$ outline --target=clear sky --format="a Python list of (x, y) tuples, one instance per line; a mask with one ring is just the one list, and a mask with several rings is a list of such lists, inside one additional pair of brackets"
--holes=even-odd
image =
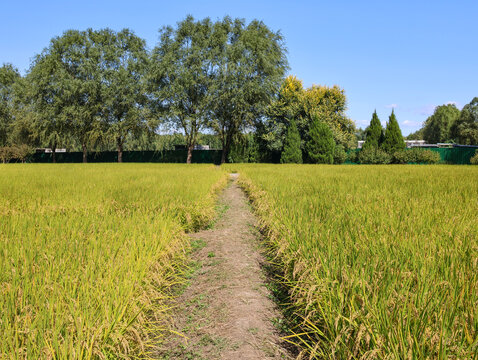
[(460, 108), (478, 95), (478, 0), (392, 1), (263, 1), (259, 0), (147, 1), (97, 0), (67, 1), (18, 1), (5, 0), (0, 3), (0, 63), (11, 63), (25, 73), (33, 56), (47, 47), (51, 38), (60, 35), (67, 29), (110, 28), (117, 30), (127, 27), (146, 40), (151, 49), (156, 43), (160, 26), (174, 24), (190, 14), (197, 18), (210, 17), (214, 20), (226, 15), (248, 19), (258, 18), (274, 30), (280, 30), (285, 37), (291, 73), (303, 80), (306, 87), (312, 84), (337, 85), (345, 89), (348, 101), (348, 114), (360, 128), (367, 126), (375, 109), (384, 124), (393, 106), (404, 135), (417, 129), (437, 105), (453, 101)]

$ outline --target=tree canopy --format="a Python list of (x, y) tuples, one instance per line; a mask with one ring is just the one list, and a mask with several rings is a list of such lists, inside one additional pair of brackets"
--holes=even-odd
[(288, 76), (283, 82), (279, 90), (278, 96), (268, 109), (266, 118), (263, 125), (259, 130), (261, 137), (271, 151), (282, 151), (287, 128), (291, 119), (295, 119), (302, 141), (302, 149), (308, 140), (310, 126), (314, 117), (327, 124), (332, 132), (335, 142), (342, 145), (347, 149), (352, 147), (356, 144), (355, 125), (345, 114), (346, 108), (346, 101), (345, 92), (337, 86), (330, 87), (317, 85), (304, 89), (302, 81), (293, 76)]
[(478, 97), (475, 97), (470, 103), (464, 106), (459, 116), (454, 123), (451, 128), (451, 136), (459, 143), (467, 145), (478, 145)]
[(20, 75), (17, 69), (10, 64), (4, 64), (0, 69), (0, 146), (4, 146), (8, 143), (9, 137), (10, 129), (14, 121), (14, 111), (13, 113), (14, 105), (14, 84), (20, 79)]
[(406, 147), (398, 122), (395, 115), (393, 109), (386, 127), (383, 141), (381, 147), (384, 151), (390, 154), (396, 151), (404, 150)]
[(383, 128), (376, 112), (374, 110), (370, 124), (365, 131), (366, 135), (365, 142), (363, 145), (363, 149), (371, 149), (369, 148), (377, 149), (380, 147), (384, 139), (383, 138), (384, 134), (383, 133)]
[(436, 107), (433, 114), (427, 118), (423, 128), (423, 138), (429, 143), (436, 143), (449, 141), (451, 138), (450, 130), (452, 125), (460, 115), (460, 112), (454, 104), (449, 104)]
[(299, 132), (296, 124), (294, 118), (290, 122), (289, 128), (287, 130), (287, 136), (286, 134), (284, 149), (281, 155), (281, 163), (302, 163), (302, 158), (301, 141)]

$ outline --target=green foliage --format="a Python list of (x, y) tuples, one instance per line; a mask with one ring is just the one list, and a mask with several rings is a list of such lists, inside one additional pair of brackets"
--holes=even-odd
[(347, 154), (343, 145), (339, 144), (335, 146), (334, 155), (334, 164), (343, 164), (347, 159)]
[(295, 120), (292, 119), (289, 125), (286, 136), (285, 141), (284, 149), (281, 155), (281, 163), (302, 163), (302, 158), (301, 141), (300, 136)]
[(118, 152), (118, 161), (122, 163), (122, 153), (125, 142), (148, 132), (149, 128), (154, 128), (156, 124), (149, 125), (147, 121), (148, 117), (147, 98), (145, 78), (148, 67), (148, 58), (145, 41), (135, 35), (127, 28), (117, 33), (110, 30), (103, 32), (103, 46), (109, 60), (103, 67), (101, 76), (108, 85), (102, 93), (103, 101), (102, 116), (106, 126), (105, 136), (116, 144)]
[(470, 159), (470, 163), (473, 165), (478, 165), (478, 149), (475, 153), (475, 155)]
[(376, 112), (374, 111), (370, 124), (366, 129), (365, 132), (366, 133), (365, 142), (363, 145), (363, 149), (371, 149), (369, 148), (378, 149), (381, 145), (382, 140), (383, 142), (383, 129), (380, 121)]
[(422, 140), (424, 139), (423, 132), (423, 128), (411, 133), (407, 136), (406, 137), (407, 140)]
[(18, 70), (9, 64), (4, 64), (0, 69), (0, 146), (6, 146), (10, 139), (11, 128), (14, 122), (13, 106), (14, 98), (14, 84), (21, 78)]
[[(230, 150), (228, 156), (228, 162), (233, 163), (245, 163), (258, 162), (258, 150), (256, 140), (254, 134), (250, 132), (245, 134), (240, 133), (236, 134)], [(216, 141), (220, 141), (217, 135), (210, 135), (215, 137)]]
[(352, 163), (359, 163), (358, 156), (361, 150), (357, 151), (354, 149), (355, 150), (351, 150), (345, 155), (347, 155), (346, 160)]
[(346, 115), (346, 97), (344, 91), (337, 86), (330, 87), (324, 86), (313, 86), (304, 90), (302, 81), (293, 76), (288, 76), (281, 85), (277, 99), (268, 107), (266, 120), (257, 129), (259, 135), (265, 142), (269, 151), (279, 151), (283, 150), (288, 124), (292, 118), (296, 121), (303, 147), (308, 140), (308, 134), (313, 117), (317, 117), (328, 125), (332, 132), (336, 143), (341, 144), (347, 149), (356, 145), (355, 131), (355, 125)]
[(244, 131), (262, 118), (267, 108), (272, 101), (288, 67), (283, 37), (279, 32), (273, 32), (262, 21), (254, 20), (247, 25), (244, 20), (226, 17), (221, 21), (215, 23), (213, 37), (214, 60), (210, 68), (215, 69), (210, 94), (211, 98), (210, 109), (212, 114), (210, 126), (221, 138), (223, 151), (222, 162), (226, 160), (235, 136), (238, 132)]
[(154, 97), (153, 109), (163, 120), (167, 120), (170, 126), (177, 130), (184, 132), (188, 151), (188, 162), (190, 162), (192, 149), (197, 143), (198, 133), (207, 126), (207, 113), (210, 102), (210, 90), (214, 77), (215, 68), (212, 64), (216, 38), (213, 34), (213, 25), (209, 18), (197, 22), (191, 15), (184, 20), (178, 23), (176, 29), (169, 26), (161, 28), (159, 44), (152, 50), (149, 82), (151, 91)]
[(361, 128), (357, 128), (355, 132), (355, 136), (357, 141), (362, 141), (366, 139), (366, 130), (365, 130)]
[(362, 149), (359, 153), (357, 159), (360, 164), (388, 164), (392, 161), (392, 157), (386, 152), (379, 149), (371, 148), (367, 149)]
[(403, 138), (398, 122), (396, 119), (393, 109), (387, 124), (384, 136), (383, 142), (381, 145), (381, 149), (387, 153), (392, 154), (393, 152), (402, 150), (406, 148), (406, 145)]
[(464, 106), (459, 116), (454, 123), (451, 128), (451, 135), (457, 142), (461, 144), (472, 145), (478, 145), (478, 97), (475, 97), (470, 103)]
[(416, 163), (419, 164), (436, 164), (441, 161), (440, 154), (435, 151), (417, 148), (410, 149), (394, 152), (392, 156), (393, 158), (393, 163), (400, 164)]
[(310, 162), (318, 164), (332, 164), (334, 159), (335, 142), (334, 141), (333, 135), (328, 125), (320, 121), (317, 116), (313, 116), (309, 132), (309, 140), (306, 144), (306, 150)]
[(22, 145), (18, 145), (6, 146), (0, 147), (0, 161), (3, 163), (7, 163), (12, 160), (16, 160), (21, 162), (25, 162), (30, 155), (34, 153), (34, 150), (29, 146), (25, 144), (20, 144)]
[(460, 115), (460, 112), (453, 103), (436, 107), (433, 114), (426, 121), (423, 128), (423, 138), (429, 143), (436, 143), (445, 142), (450, 139), (450, 129), (452, 125)]

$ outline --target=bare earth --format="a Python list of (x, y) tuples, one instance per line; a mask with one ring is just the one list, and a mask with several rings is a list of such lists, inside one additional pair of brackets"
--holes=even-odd
[(280, 323), (280, 315), (270, 297), (261, 265), (264, 260), (258, 250), (259, 242), (256, 227), (256, 219), (250, 209), (243, 191), (237, 186), (235, 176), (231, 175), (233, 181), (220, 197), (219, 204), (224, 212), (212, 229), (199, 232), (191, 235), (193, 243), (198, 249), (193, 255), (197, 269), (192, 278), (190, 284), (176, 300), (177, 309), (174, 317), (171, 335), (158, 354), (159, 359), (287, 359), (291, 358), (281, 345), (278, 334), (272, 322)]

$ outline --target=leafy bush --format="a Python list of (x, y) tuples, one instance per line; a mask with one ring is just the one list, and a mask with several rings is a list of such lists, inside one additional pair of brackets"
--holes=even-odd
[(417, 153), (420, 155), (416, 158), (418, 163), (431, 164), (436, 164), (440, 162), (441, 160), (440, 154), (436, 152), (429, 150), (421, 150)]
[(2, 163), (8, 163), (13, 157), (12, 147), (0, 147), (0, 159)]
[(383, 151), (378, 149), (368, 148), (370, 149), (363, 149), (359, 152), (358, 157), (358, 162), (361, 164), (388, 164), (391, 162), (392, 158), (390, 155)]
[(358, 151), (350, 151), (347, 155), (347, 160), (352, 163), (357, 163), (358, 161)]
[(475, 155), (470, 159), (470, 163), (473, 165), (478, 165), (478, 150), (476, 150)]
[(434, 164), (439, 163), (441, 159), (438, 153), (430, 150), (426, 150), (418, 148), (413, 148), (409, 150), (397, 151), (393, 153), (393, 163), (398, 164), (416, 163), (423, 164)]
[(22, 162), (25, 162), (29, 155), (33, 154), (33, 149), (27, 145), (22, 144), (17, 146), (17, 145), (5, 147), (0, 147), (0, 161), (3, 163), (7, 163), (12, 160), (18, 160)]
[(347, 159), (347, 154), (345, 151), (345, 150), (344, 146), (339, 144), (335, 146), (334, 155), (334, 164), (343, 164)]

